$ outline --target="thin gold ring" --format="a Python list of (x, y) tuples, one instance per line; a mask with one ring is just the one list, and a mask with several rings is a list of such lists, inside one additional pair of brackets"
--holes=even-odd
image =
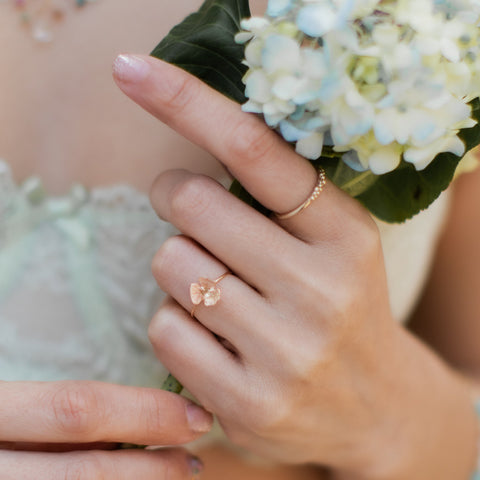
[(191, 311), (191, 317), (194, 317), (196, 307), (202, 303), (206, 306), (212, 306), (218, 303), (221, 297), (221, 289), (217, 284), (232, 272), (228, 271), (213, 281), (203, 277), (199, 278), (198, 283), (192, 283), (190, 286), (190, 297), (193, 304), (193, 307)]
[(276, 217), (280, 220), (284, 220), (292, 217), (298, 214), (304, 210), (312, 204), (320, 195), (324, 189), (327, 182), (327, 178), (325, 170), (321, 167), (319, 167), (317, 182), (311, 194), (306, 201), (299, 206), (292, 210), (288, 212), (281, 214), (275, 213)]

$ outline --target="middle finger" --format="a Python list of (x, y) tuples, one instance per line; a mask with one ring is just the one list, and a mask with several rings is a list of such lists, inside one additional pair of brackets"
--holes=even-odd
[(274, 296), (280, 287), (279, 282), (271, 281), (277, 278), (281, 278), (287, 281), (294, 274), (293, 265), (298, 267), (299, 253), (309, 246), (292, 236), (280, 227), (226, 191), (221, 185), (209, 178), (182, 170), (172, 170), (159, 176), (152, 190), (152, 204), (160, 217), (172, 223), (183, 233), (195, 239), (243, 280), (266, 296)]
[[(267, 303), (257, 292), (231, 273), (218, 282), (220, 293), (219, 302), (211, 306), (200, 304), (195, 307), (195, 317), (208, 329), (229, 342), (234, 347), (234, 351), (242, 357), (252, 358), (263, 352), (271, 340), (273, 331), (281, 326), (272, 322), (272, 315), (271, 304)], [(216, 259), (189, 238), (179, 236), (171, 238), (164, 243), (155, 257), (152, 266), (153, 273), (161, 289), (173, 297), (188, 312), (192, 312), (193, 305), (189, 292), (189, 285), (193, 282), (197, 283), (200, 277), (208, 278), (215, 281), (229, 269)]]

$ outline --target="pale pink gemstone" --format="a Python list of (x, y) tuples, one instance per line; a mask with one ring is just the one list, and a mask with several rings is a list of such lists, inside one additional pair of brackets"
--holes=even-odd
[(212, 306), (216, 304), (220, 299), (221, 293), (220, 289), (215, 282), (209, 279), (205, 278), (200, 278), (198, 284), (192, 284), (190, 291), (192, 301), (195, 305), (199, 304), (203, 300), (205, 306)]
[(200, 304), (203, 300), (203, 293), (200, 285), (195, 283), (192, 283), (190, 287), (190, 294), (191, 300), (194, 305), (196, 305)]

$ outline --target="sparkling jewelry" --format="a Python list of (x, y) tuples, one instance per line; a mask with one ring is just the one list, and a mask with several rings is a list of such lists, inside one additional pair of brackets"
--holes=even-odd
[(89, 3), (95, 3), (98, 0), (0, 0), (0, 3), (11, 3), (19, 11), (21, 22), (30, 32), (33, 38), (40, 43), (47, 43), (53, 40), (52, 30), (56, 24), (62, 21), (65, 17), (71, 5), (76, 9), (80, 9)]
[(321, 166), (318, 173), (317, 183), (311, 194), (306, 201), (296, 208), (290, 211), (283, 214), (276, 214), (276, 217), (280, 220), (284, 220), (292, 217), (304, 210), (314, 202), (320, 195), (324, 189), (326, 184), (327, 179), (325, 171)]
[(194, 317), (196, 307), (203, 302), (204, 306), (213, 306), (218, 303), (221, 297), (221, 290), (218, 283), (231, 273), (228, 271), (213, 281), (207, 278), (200, 278), (198, 283), (192, 283), (190, 286), (190, 296), (191, 300), (194, 305), (191, 311), (191, 316)]

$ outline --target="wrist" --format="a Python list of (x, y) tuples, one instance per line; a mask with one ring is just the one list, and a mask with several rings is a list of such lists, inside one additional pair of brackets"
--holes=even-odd
[(470, 480), (476, 464), (478, 437), (478, 420), (472, 400), (472, 387), (432, 352), (406, 331), (400, 328), (399, 343), (399, 354), (397, 368), (392, 370), (392, 378), (395, 384), (385, 399), (386, 407), (379, 412), (379, 422), (377, 431), (372, 435), (374, 441), (366, 444), (368, 449), (364, 456), (364, 464), (356, 472), (337, 477), (346, 480), (423, 480), (433, 478), (437, 480)]

